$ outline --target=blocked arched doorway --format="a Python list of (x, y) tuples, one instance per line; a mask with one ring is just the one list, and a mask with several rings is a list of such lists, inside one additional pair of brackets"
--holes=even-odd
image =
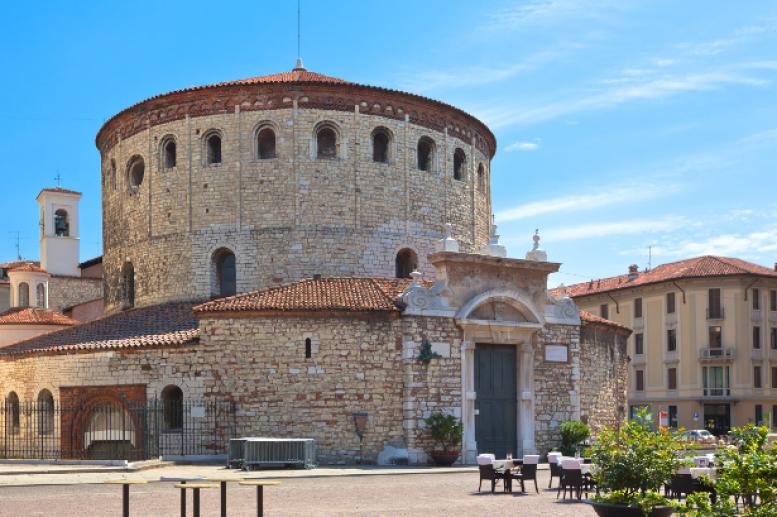
[(85, 424), (82, 430), (84, 454), (87, 459), (135, 459), (142, 454), (138, 442), (137, 429), (133, 416), (129, 410), (120, 403), (111, 401), (103, 401), (89, 409), (84, 419)]

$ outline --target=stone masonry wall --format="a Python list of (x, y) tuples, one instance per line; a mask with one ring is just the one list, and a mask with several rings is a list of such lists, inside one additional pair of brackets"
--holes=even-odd
[[(410, 463), (425, 463), (427, 459), (426, 451), (431, 450), (434, 446), (424, 420), (434, 413), (452, 414), (461, 419), (462, 396), (461, 375), (461, 332), (452, 319), (446, 318), (414, 317), (402, 317), (403, 362), (404, 368), (403, 419), (402, 424), (405, 431), (405, 439), (403, 445), (407, 447)], [(417, 359), (424, 340), (428, 340), (433, 349), (440, 357), (432, 359), (427, 365)]]
[[(238, 266), (238, 291), (246, 291), (315, 275), (393, 276), (395, 253), (406, 246), (416, 250), (420, 270), (430, 276), (434, 268), (426, 262), (426, 255), (434, 250), (434, 242), (444, 234), (444, 223), (451, 222), (464, 251), (476, 251), (488, 242), (490, 217), (489, 154), (468, 137), (407, 122), (401, 118), (350, 111), (287, 107), (280, 109), (243, 111), (236, 106), (219, 114), (182, 118), (143, 129), (103, 149), (103, 223), (107, 313), (119, 308), (122, 264), (130, 260), (135, 268), (136, 304), (142, 306), (169, 300), (202, 299), (212, 296), (212, 258), (215, 251), (225, 246), (235, 253)], [(339, 130), (339, 157), (334, 160), (314, 159), (314, 128), (322, 121), (332, 122)], [(277, 159), (257, 159), (255, 136), (257, 128), (267, 124), (275, 130)], [(389, 163), (373, 163), (371, 133), (379, 126), (391, 132)], [(417, 169), (416, 147), (420, 136), (430, 136), (436, 144), (434, 164), (430, 172)], [(203, 136), (216, 129), (222, 136), (222, 164), (205, 165)], [(135, 155), (144, 157), (145, 177), (137, 192), (129, 190), (126, 166)], [(177, 165), (171, 169), (160, 168), (160, 143), (170, 136), (177, 141)], [(453, 152), (460, 147), (466, 154), (462, 180), (453, 179)], [(478, 166), (483, 165), (484, 181), (478, 181)]]
[(581, 401), (581, 419), (587, 422), (594, 434), (603, 427), (613, 427), (626, 418), (627, 396), (627, 374), (628, 370), (627, 347), (628, 331), (591, 323), (585, 323), (581, 329), (581, 344), (580, 363), (581, 379), (580, 383)]
[[(374, 462), (387, 443), (396, 443), (403, 438), (402, 418), (403, 374), (401, 357), (402, 343), (397, 330), (397, 319), (384, 314), (368, 315), (350, 314), (346, 316), (219, 319), (215, 318), (202, 319), (201, 355), (208, 358), (211, 365), (212, 382), (207, 389), (208, 393), (233, 399), (238, 406), (237, 435), (315, 438), (320, 463), (365, 461)], [(367, 426), (361, 444), (356, 432), (353, 415), (357, 412), (368, 412)], [(311, 358), (305, 357), (305, 339), (311, 339)]]
[(57, 276), (53, 276), (49, 279), (48, 288), (49, 309), (56, 311), (61, 311), (64, 309), (84, 302), (102, 298), (103, 294), (103, 283), (101, 279)]
[[(549, 325), (538, 336), (539, 347), (535, 352), (534, 361), (535, 431), (535, 445), (539, 454), (545, 454), (559, 442), (558, 427), (563, 421), (580, 419), (580, 395), (579, 386), (581, 375), (580, 357), (581, 353), (579, 326)], [(549, 344), (568, 345), (568, 363), (545, 362), (543, 346)]]

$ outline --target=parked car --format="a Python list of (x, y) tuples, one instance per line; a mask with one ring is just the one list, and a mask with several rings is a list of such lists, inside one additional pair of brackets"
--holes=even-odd
[(695, 430), (689, 430), (684, 432), (682, 436), (685, 440), (689, 441), (693, 441), (702, 444), (713, 444), (717, 443), (717, 438), (711, 433), (706, 429), (697, 429)]

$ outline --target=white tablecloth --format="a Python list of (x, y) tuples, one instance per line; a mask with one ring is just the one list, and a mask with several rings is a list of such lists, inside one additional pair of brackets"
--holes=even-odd
[(496, 459), (493, 463), (493, 467), (498, 470), (507, 468), (511, 469), (516, 467), (517, 465), (514, 460), (500, 459)]
[(585, 464), (581, 463), (580, 465), (582, 474), (591, 474), (595, 472), (595, 468), (596, 468), (594, 464)]
[(716, 468), (695, 467), (689, 469), (691, 474), (692, 478), (697, 479), (703, 476), (708, 478), (715, 479), (716, 473)]

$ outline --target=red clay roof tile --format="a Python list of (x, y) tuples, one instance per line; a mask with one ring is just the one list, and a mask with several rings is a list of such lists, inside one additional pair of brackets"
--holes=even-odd
[(220, 312), (286, 312), (309, 311), (349, 311), (360, 312), (389, 311), (393, 312), (399, 310), (395, 302), (399, 295), (412, 283), (411, 279), (344, 277), (327, 278), (302, 280), (283, 286), (269, 288), (211, 301), (195, 307), (194, 311), (199, 313)]
[(745, 275), (777, 278), (777, 271), (766, 267), (739, 259), (715, 256), (703, 256), (660, 265), (649, 271), (639, 272), (637, 277), (631, 281), (627, 274), (566, 286), (567, 295), (573, 298), (663, 282), (682, 279), (732, 276)]
[(587, 311), (580, 309), (580, 315), (581, 321), (585, 323), (591, 323), (604, 325), (614, 327), (625, 330), (630, 332), (633, 330), (628, 327), (619, 323), (609, 320), (593, 314)]
[(40, 308), (30, 307), (14, 307), (0, 314), (0, 325), (49, 325), (68, 326), (79, 325), (78, 321), (68, 317), (61, 313)]
[(0, 350), (0, 356), (29, 354), (39, 352), (48, 352), (93, 351), (177, 345), (192, 343), (199, 337), (198, 323), (192, 310), (192, 302), (173, 302), (165, 304), (133, 309), (13, 344)]

